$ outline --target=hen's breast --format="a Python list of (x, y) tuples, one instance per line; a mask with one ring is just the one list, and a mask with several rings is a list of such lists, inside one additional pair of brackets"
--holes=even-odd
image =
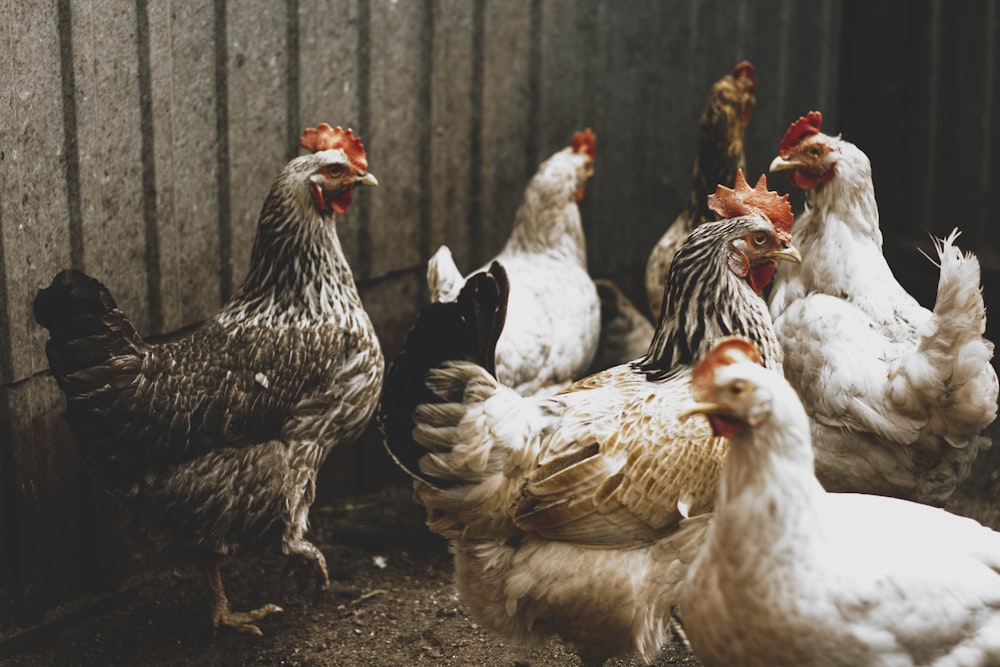
[(282, 437), (288, 440), (314, 441), (327, 450), (342, 441), (350, 441), (360, 436), (375, 410), (381, 390), (384, 371), (384, 359), (379, 342), (369, 318), (362, 309), (349, 314), (344, 320), (299, 330), (295, 334), (302, 342), (303, 364), (291, 364), (299, 369), (302, 378), (312, 378), (294, 404), (282, 431)]
[(600, 328), (600, 303), (595, 286), (585, 269), (568, 261), (541, 255), (527, 256), (508, 256), (499, 258), (507, 270), (511, 285), (506, 323), (497, 345), (497, 368), (499, 381), (524, 395), (560, 388), (584, 375), (596, 352)]

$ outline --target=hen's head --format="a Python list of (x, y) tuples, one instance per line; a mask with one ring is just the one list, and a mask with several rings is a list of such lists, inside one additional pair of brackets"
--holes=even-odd
[(772, 397), (766, 386), (766, 381), (762, 383), (754, 380), (772, 372), (762, 368), (760, 352), (753, 342), (741, 336), (729, 336), (718, 341), (695, 366), (692, 372), (692, 387), (695, 404), (683, 411), (683, 416), (705, 413), (715, 435), (729, 438), (746, 429), (760, 425), (771, 413)]
[(576, 158), (578, 165), (576, 170), (578, 186), (576, 192), (577, 201), (583, 200), (586, 183), (593, 174), (596, 144), (596, 136), (590, 127), (584, 130), (576, 132), (571, 136), (571, 152)]
[(754, 67), (750, 61), (744, 60), (735, 66), (733, 70), (715, 83), (710, 92), (706, 106), (706, 113), (711, 112), (717, 116), (721, 115), (732, 114), (733, 118), (738, 119), (741, 131), (748, 125), (756, 104), (756, 89), (757, 81)]
[(811, 190), (832, 179), (836, 173), (838, 154), (836, 139), (821, 132), (822, 114), (817, 111), (812, 111), (791, 124), (779, 144), (779, 155), (770, 163), (770, 172), (787, 171), (789, 179), (793, 185), (804, 190)]
[(583, 198), (587, 182), (594, 173), (594, 165), (596, 137), (591, 128), (572, 134), (570, 145), (554, 154), (540, 165), (528, 188), (543, 195), (543, 200), (552, 197), (559, 199), (570, 194), (574, 195), (577, 201)]
[(782, 196), (776, 192), (767, 190), (766, 175), (762, 173), (754, 187), (750, 188), (742, 170), (738, 168), (734, 188), (718, 185), (715, 193), (708, 196), (708, 207), (722, 219), (732, 218), (753, 213), (759, 214), (770, 220), (778, 233), (779, 239), (785, 242), (791, 242), (791, 231), (794, 220), (794, 216), (787, 194)]
[(757, 293), (761, 293), (773, 276), (779, 259), (797, 263), (801, 260), (799, 253), (791, 244), (791, 229), (794, 218), (787, 195), (781, 196), (776, 192), (767, 190), (766, 176), (762, 175), (755, 187), (750, 188), (740, 169), (734, 189), (719, 185), (715, 193), (708, 198), (710, 208), (723, 219), (746, 217), (747, 221), (741, 228), (731, 244), (728, 259), (730, 269), (738, 276), (745, 279)]
[(366, 155), (360, 138), (354, 136), (351, 129), (334, 128), (324, 122), (316, 128), (306, 128), (300, 140), (300, 145), (310, 151), (310, 155), (301, 156), (292, 162), (293, 178), (297, 177), (303, 180), (312, 199), (312, 203), (321, 216), (345, 213), (351, 204), (354, 188), (359, 185), (377, 186), (378, 182), (374, 175), (369, 173)]

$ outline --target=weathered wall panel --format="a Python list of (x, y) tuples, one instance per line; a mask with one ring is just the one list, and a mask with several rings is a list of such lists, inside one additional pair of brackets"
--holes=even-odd
[[(228, 268), (219, 247), (229, 239), (221, 232), (229, 223), (229, 209), (222, 225), (220, 186), (228, 186), (219, 156), (218, 97), (216, 53), (221, 32), (216, 30), (216, 13), (209, 3), (149, 3), (144, 7), (148, 29), (149, 72), (139, 71), (139, 82), (144, 95), (144, 152), (142, 158), (149, 201), (145, 222), (155, 240), (149, 247), (150, 278), (148, 282), (153, 327), (139, 330), (157, 333), (173, 331), (209, 316), (219, 305)], [(129, 270), (139, 270), (134, 263)]]
[(531, 24), (533, 0), (482, 0), (482, 39), (474, 43), (474, 48), (483, 50), (473, 56), (482, 59), (482, 69), (473, 85), (481, 87), (481, 125), (478, 131), (479, 164), (471, 164), (470, 168), (478, 171), (476, 206), (478, 226), (472, 251), (473, 265), (461, 267), (466, 270), (480, 265), (500, 250), (509, 234), (515, 211), (525, 184), (537, 166), (528, 161), (528, 146), (531, 136), (538, 130), (529, 115), (529, 101), (531, 68), (538, 65), (530, 61), (532, 32), (538, 27)]
[(142, 150), (138, 77), (136, 6), (130, 4), (108, 3), (70, 3), (72, 8), (74, 88), (71, 99), (63, 100), (75, 110), (79, 168), (79, 202), (69, 204), (80, 208), (82, 232), (83, 263), (80, 267), (106, 284), (123, 310), (128, 313), (140, 330), (148, 332), (151, 319), (147, 307), (146, 281), (135, 279), (145, 273), (146, 236), (143, 223)]
[(45, 332), (35, 324), (31, 314), (31, 302), (36, 288), (52, 279), (52, 266), (68, 264), (71, 257), (69, 199), (63, 180), (67, 171), (63, 102), (64, 86), (62, 53), (69, 51), (69, 36), (59, 32), (59, 14), (54, 11), (41, 12), (26, 3), (8, 5), (4, 27), (11, 64), (2, 77), (11, 102), (0, 126), (4, 155), (4, 191), (0, 203), (2, 210), (6, 297), (6, 314), (10, 339), (10, 377), (4, 381), (16, 381), (48, 368), (44, 353)]
[[(219, 223), (230, 228), (229, 255), (232, 267), (231, 286), (223, 286), (224, 299), (241, 282), (248, 266), (260, 208), (277, 174), (288, 159), (299, 154), (297, 133), (291, 136), (290, 125), (299, 123), (296, 110), (294, 119), (290, 119), (290, 101), (298, 106), (298, 77), (290, 78), (289, 73), (298, 72), (298, 54), (289, 53), (289, 21), (298, 26), (298, 15), (293, 11), (295, 3), (252, 3), (253, 12), (241, 3), (226, 3), (226, 81), (227, 99), (226, 124), (229, 161), (228, 188), (229, 216)], [(294, 59), (295, 65), (290, 67), (290, 59)]]
[(427, 84), (430, 49), (427, 26), (429, 6), (428, 2), (372, 2), (371, 6), (368, 54), (370, 72), (365, 134), (369, 165), (384, 186), (357, 194), (367, 199), (363, 241), (357, 264), (351, 264), (360, 279), (382, 276), (394, 270), (413, 267), (425, 260), (426, 243), (422, 243), (421, 214), (421, 175), (429, 169), (429, 160), (425, 160), (429, 147), (425, 142), (429, 125), (429, 105), (424, 104), (422, 92)]
[(478, 109), (473, 106), (475, 71), (474, 19), (476, 3), (465, 0), (435, 0), (433, 7), (431, 43), (430, 102), (429, 179), (431, 186), (424, 196), (428, 198), (429, 225), (427, 242), (429, 253), (433, 253), (441, 243), (448, 245), (460, 267), (466, 270), (472, 269), (471, 252), (472, 237), (469, 218), (474, 196), (470, 181), (472, 155), (473, 132), (478, 132)]

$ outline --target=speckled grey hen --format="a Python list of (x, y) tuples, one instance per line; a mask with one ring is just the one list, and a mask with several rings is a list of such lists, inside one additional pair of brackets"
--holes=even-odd
[(356, 185), (378, 185), (368, 170), (363, 145), (351, 132), (323, 124), (302, 134), (302, 145), (311, 152), (290, 161), (278, 176), (262, 208), (248, 274), (235, 296), (212, 318), (178, 338), (157, 344), (144, 341), (102, 283), (72, 268), (59, 273), (48, 288), (39, 291), (34, 304), (35, 318), (51, 332), (46, 349), (52, 373), (67, 397), (66, 416), (76, 436), (80, 452), (104, 487), (122, 498), (139, 522), (176, 554), (193, 555), (203, 564), (213, 596), (211, 624), (260, 635), (256, 620), (281, 609), (272, 604), (244, 613), (230, 610), (219, 571), (220, 558), (250, 547), (277, 542), (284, 553), (313, 565), (321, 587), (330, 584), (323, 552), (305, 538), (318, 470), (333, 446), (356, 439), (370, 421), (381, 387), (385, 364), (377, 336), (365, 311), (336, 233), (335, 215), (347, 211)]

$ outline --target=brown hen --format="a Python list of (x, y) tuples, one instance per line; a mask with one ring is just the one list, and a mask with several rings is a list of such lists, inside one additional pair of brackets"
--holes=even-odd
[(750, 61), (742, 61), (730, 72), (714, 83), (708, 94), (699, 122), (698, 151), (694, 163), (688, 200), (684, 207), (650, 253), (645, 270), (646, 291), (650, 312), (655, 320), (660, 312), (664, 284), (672, 258), (693, 228), (714, 218), (706, 200), (719, 184), (733, 186), (738, 169), (745, 169), (744, 134), (756, 102), (756, 73)]

